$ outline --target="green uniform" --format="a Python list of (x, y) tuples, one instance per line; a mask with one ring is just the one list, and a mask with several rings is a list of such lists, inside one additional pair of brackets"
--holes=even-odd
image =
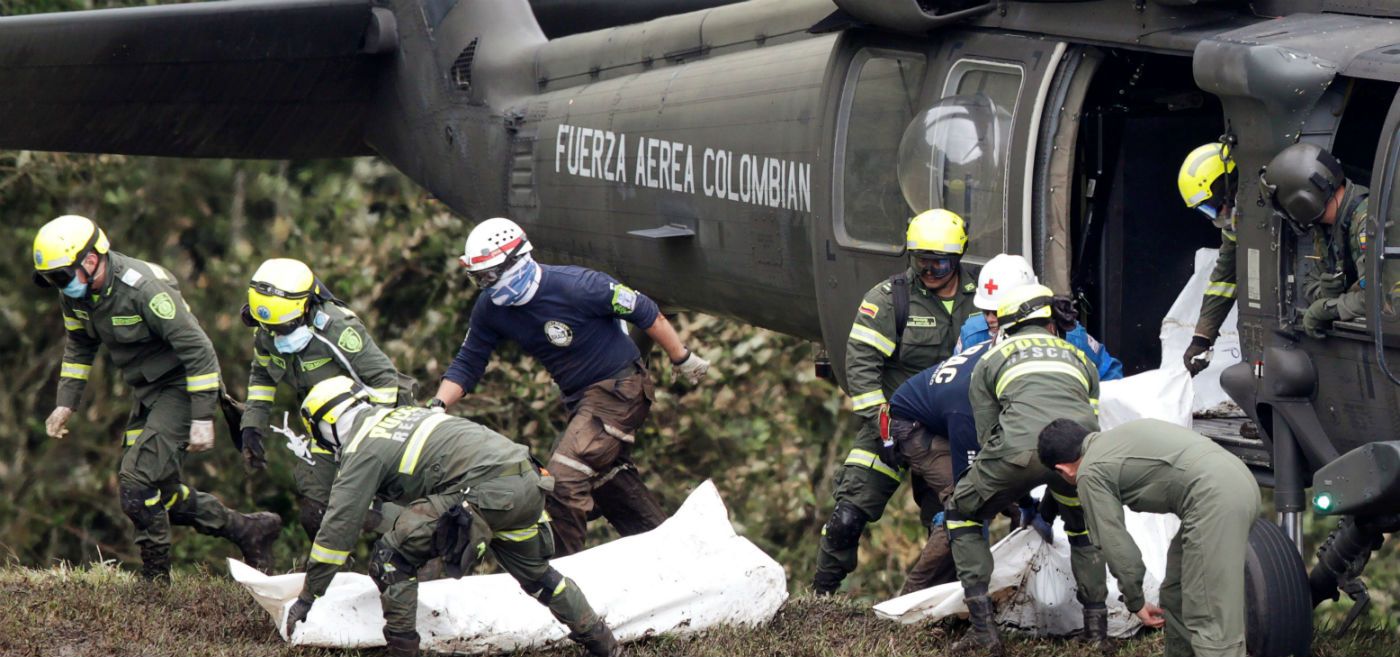
[(136, 540), (146, 565), (169, 564), (170, 524), (187, 525), (202, 533), (224, 536), (234, 514), (211, 495), (193, 490), (181, 482), (181, 467), (192, 421), (213, 420), (220, 388), (220, 372), (214, 348), (180, 294), (176, 279), (165, 268), (112, 251), (108, 254), (106, 284), (81, 299), (60, 296), (67, 339), (57, 392), (57, 405), (77, 408), (99, 348), (104, 344), (136, 400), (122, 438), (124, 449), (118, 476), (122, 509), (136, 526)]
[(1146, 513), (1173, 513), (1182, 523), (1169, 548), (1165, 578), (1161, 586), (1161, 602), (1166, 614), (1166, 652), (1167, 656), (1244, 657), (1246, 632), (1244, 571), (1250, 528), (1258, 513), (1260, 501), (1258, 486), (1248, 468), (1227, 450), (1190, 430), (1161, 421), (1148, 419), (1131, 422), (1109, 431), (1090, 434), (1085, 440), (1078, 472), (1078, 488), (1092, 541), (1099, 546), (1118, 583), (1128, 610), (1136, 613), (1146, 604), (1141, 585), (1145, 570), (1139, 550), (1124, 526), (1123, 506)]
[(441, 544), (434, 539), (442, 523), (450, 521), (462, 527), (462, 517), (469, 517), (471, 539), (465, 547), (468, 557), (479, 557), (489, 545), (498, 562), (532, 596), (547, 606), (557, 619), (579, 635), (589, 630), (599, 620), (576, 585), (553, 569), (547, 561), (553, 553), (553, 540), (544, 510), (545, 493), (552, 485), (551, 478), (542, 478), (530, 460), (527, 448), (467, 419), (413, 407), (391, 409), (373, 408), (362, 411), (343, 435), (351, 437), (342, 450), (340, 468), (331, 491), (328, 511), (312, 546), (301, 600), (309, 602), (322, 595), (358, 540), (364, 517), (376, 495), (407, 504), (391, 531), (379, 539), (369, 570), (380, 590), (387, 631), (402, 635), (415, 632), (417, 604), (417, 569), (433, 556), (442, 556)]
[(1237, 237), (1232, 218), (1230, 227), (1221, 229), (1221, 244), (1215, 266), (1209, 278), (1195, 330), (1195, 334), (1205, 338), (1213, 343), (1219, 334), (1220, 328), (1234, 306), (1236, 298), (1237, 278), (1236, 265)]
[[(1369, 215), (1369, 189), (1348, 180), (1337, 220), (1332, 226), (1319, 225), (1314, 232), (1315, 247), (1318, 263), (1305, 276), (1305, 297), (1309, 303), (1321, 300), (1335, 300), (1336, 315), (1343, 321), (1351, 321), (1366, 316), (1368, 274), (1366, 232)], [(1383, 284), (1392, 303), (1396, 295), (1400, 293), (1400, 265), (1386, 265)]]
[(1054, 419), (1067, 418), (1096, 431), (1099, 388), (1097, 368), (1076, 348), (1040, 326), (1025, 326), (998, 344), (975, 367), (970, 393), (981, 450), (954, 489), (947, 523), (956, 569), (968, 595), (984, 595), (993, 569), (993, 559), (982, 525), (1035, 488), (1045, 483), (1060, 506), (1071, 545), (1072, 567), (1077, 583), (1077, 597), (1082, 604), (1102, 604), (1107, 595), (1106, 574), (1099, 551), (1089, 542), (1075, 488), (1043, 465), (1036, 456), (1040, 431)]
[[(942, 299), (926, 288), (915, 270), (908, 269), (910, 296), (908, 319), (898, 346), (892, 285), (887, 279), (868, 291), (856, 313), (847, 345), (846, 372), (854, 410), (863, 422), (835, 483), (836, 510), (823, 529), (814, 588), (823, 591), (833, 591), (857, 565), (857, 548), (865, 523), (879, 521), (887, 503), (903, 480), (901, 472), (879, 458), (881, 443), (877, 419), (880, 408), (900, 385), (917, 373), (952, 356), (963, 321), (976, 310), (972, 303), (979, 269), (963, 264), (959, 270), (958, 288), (952, 299)], [(936, 492), (923, 490), (922, 482), (914, 494), (930, 519), (936, 510)]]
[[(268, 437), (270, 417), (278, 384), (285, 384), (293, 390), (298, 405), (317, 383), (336, 376), (348, 376), (361, 382), (371, 390), (372, 401), (385, 405), (409, 405), (413, 403), (414, 387), (410, 378), (401, 377), (388, 357), (383, 353), (355, 314), (348, 309), (333, 303), (325, 303), (315, 310), (310, 325), (314, 337), (300, 353), (282, 354), (275, 347), (273, 334), (262, 327), (254, 330), (254, 358), (250, 366), (247, 405), (242, 421), (242, 428), (255, 428)], [(312, 462), (298, 458), (294, 467), (294, 480), (301, 499), (301, 521), (309, 536), (314, 537), (325, 509), (336, 470), (335, 454), (313, 442), (310, 447)], [(387, 531), (398, 509), (390, 506), (382, 515), (377, 510), (367, 521), (374, 524), (366, 528)]]

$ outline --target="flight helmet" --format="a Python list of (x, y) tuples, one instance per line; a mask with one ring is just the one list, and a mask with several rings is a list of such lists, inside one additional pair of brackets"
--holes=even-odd
[(1261, 193), (1265, 194), (1275, 211), (1283, 215), (1298, 232), (1305, 231), (1322, 218), (1330, 201), (1338, 188), (1346, 182), (1340, 162), (1329, 152), (1314, 144), (1297, 142), (1278, 153), (1260, 173)]

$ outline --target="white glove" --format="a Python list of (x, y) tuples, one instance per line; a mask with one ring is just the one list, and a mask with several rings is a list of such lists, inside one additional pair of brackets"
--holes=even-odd
[(73, 414), (73, 409), (68, 407), (58, 406), (51, 413), (46, 420), (45, 424), (47, 436), (56, 439), (62, 439), (68, 432), (66, 424)]
[(696, 355), (693, 351), (687, 350), (687, 356), (679, 362), (673, 362), (673, 366), (676, 371), (687, 379), (691, 385), (696, 385), (705, 377), (710, 365), (708, 361)]
[(213, 448), (214, 444), (214, 429), (212, 420), (205, 420), (201, 421), (192, 421), (190, 428), (190, 440), (187, 448), (187, 452), (192, 453), (207, 451)]

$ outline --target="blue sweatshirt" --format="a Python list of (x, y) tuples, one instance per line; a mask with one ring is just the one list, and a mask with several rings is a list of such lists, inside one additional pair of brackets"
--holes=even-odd
[(540, 265), (542, 272), (539, 287), (531, 300), (521, 306), (496, 306), (485, 293), (479, 296), (472, 310), (467, 336), (444, 377), (471, 392), (478, 382), (497, 344), (503, 340), (514, 341), (544, 365), (567, 399), (638, 360), (641, 355), (618, 321), (623, 318), (644, 330), (653, 325), (659, 310), (653, 301), (605, 274), (581, 267)]
[(918, 422), (935, 435), (944, 436), (949, 440), (954, 476), (959, 479), (979, 450), (972, 407), (968, 397), (973, 371), (983, 355), (990, 350), (991, 341), (984, 341), (958, 353), (938, 365), (925, 369), (901, 385), (890, 399), (890, 412), (893, 417)]
[[(1124, 378), (1121, 361), (1110, 355), (1105, 346), (1088, 334), (1086, 329), (1077, 322), (1075, 328), (1063, 336), (1066, 341), (1080, 349), (1097, 367), (1101, 381), (1117, 380)], [(969, 316), (961, 330), (958, 349), (965, 345), (974, 345), (989, 339), (991, 335), (985, 317), (979, 313)]]

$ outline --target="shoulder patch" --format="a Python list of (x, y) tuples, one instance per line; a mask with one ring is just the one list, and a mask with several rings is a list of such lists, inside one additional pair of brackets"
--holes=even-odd
[(364, 346), (363, 339), (353, 327), (347, 327), (342, 332), (338, 339), (338, 345), (347, 352), (356, 353), (360, 352)]
[(623, 315), (634, 312), (638, 296), (638, 292), (620, 283), (616, 283), (612, 285), (613, 290), (612, 303), (614, 314)]
[(867, 301), (863, 301), (858, 308), (860, 313), (873, 319), (877, 317), (880, 308), (875, 304)]
[(151, 311), (158, 317), (169, 320), (174, 318), (177, 310), (174, 301), (168, 292), (162, 292), (150, 300), (148, 305)]
[(314, 327), (319, 330), (324, 330), (328, 324), (330, 319), (329, 315), (323, 311), (318, 310), (314, 317), (312, 322)]
[(971, 282), (964, 284), (963, 289), (963, 293), (975, 293), (976, 289), (976, 284)]
[(134, 287), (142, 280), (143, 276), (140, 272), (133, 268), (127, 268), (126, 270), (120, 278), (121, 281), (128, 286)]

